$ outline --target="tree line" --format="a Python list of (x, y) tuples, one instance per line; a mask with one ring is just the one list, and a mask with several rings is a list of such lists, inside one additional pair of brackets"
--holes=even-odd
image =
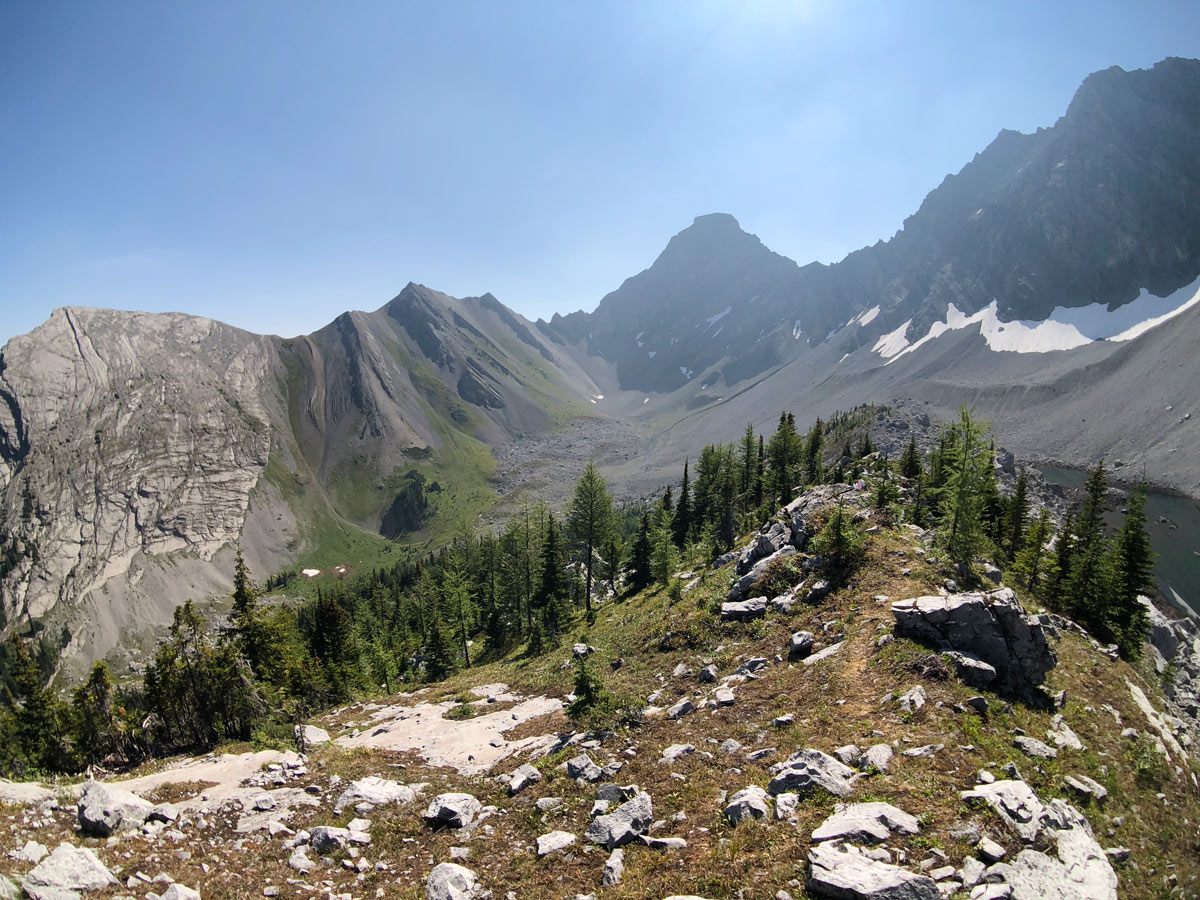
[[(1107, 536), (1103, 520), (1106, 480), (1102, 461), (1091, 474), (1085, 502), (1056, 530), (1046, 510), (1034, 516), (1024, 469), (1007, 495), (999, 489), (988, 428), (965, 409), (942, 429), (931, 452), (921, 453), (914, 438), (896, 461), (874, 447), (868, 427), (880, 410), (865, 406), (798, 431), (792, 414), (783, 413), (769, 438), (748, 425), (739, 442), (709, 444), (651, 504), (618, 508), (596, 465), (587, 463), (560, 518), (544, 503), (526, 506), (497, 533), (461, 535), (432, 556), (322, 586), (307, 600), (270, 595), (254, 582), (239, 551), (235, 565), (231, 612), (219, 621), (210, 620), (191, 602), (181, 605), (139, 684), (115, 685), (105, 662), (96, 663), (86, 681), (66, 696), (48, 688), (33, 648), (16, 639), (6, 646), (10, 675), (0, 707), (0, 769), (18, 774), (72, 771), (105, 761), (127, 764), (147, 755), (212, 746), (226, 740), (289, 739), (293, 724), (362, 693), (393, 692), (402, 685), (443, 679), (455, 671), (516, 653), (534, 657), (557, 645), (576, 621), (593, 619), (597, 601), (623, 601), (652, 586), (676, 591), (678, 565), (711, 562), (734, 547), (739, 536), (758, 529), (801, 491), (816, 484), (848, 484), (862, 489), (875, 522), (916, 524), (935, 531), (937, 546), (969, 585), (983, 556), (996, 561), (1021, 591), (1076, 619), (1099, 638), (1116, 642), (1127, 657), (1139, 653), (1144, 620), (1137, 595), (1150, 590), (1152, 557), (1145, 531), (1145, 485), (1133, 493), (1121, 527)], [(857, 517), (838, 504), (811, 545), (835, 577), (846, 577), (861, 559), (864, 536)], [(267, 586), (284, 592), (295, 576), (283, 572), (267, 579)], [(592, 673), (582, 673), (586, 696), (599, 696)]]

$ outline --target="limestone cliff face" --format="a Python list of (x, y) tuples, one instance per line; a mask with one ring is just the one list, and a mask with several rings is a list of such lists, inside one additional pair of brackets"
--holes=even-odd
[[(0, 352), (0, 631), (39, 632), (60, 650), (71, 672), (170, 621), (175, 605), (228, 592), (234, 547), (240, 544), (257, 572), (270, 572), (296, 561), (319, 540), (318, 519), (394, 536), (396, 528), (384, 522), (398, 469), (437, 455), (452, 429), (491, 445), (552, 424), (553, 412), (585, 411), (585, 397), (600, 391), (565, 353), (541, 347), (524, 322), (491, 298), (457, 299), (413, 284), (377, 312), (348, 312), (315, 334), (291, 340), (255, 335), (205, 318), (78, 308), (59, 308), (42, 327), (12, 340)], [(304, 501), (290, 501), (278, 479), (303, 488)], [(278, 480), (265, 477), (270, 460)]]
[(5, 620), (49, 620), (71, 627), (70, 609), (91, 590), (128, 571), (135, 557), (177, 552), (205, 561), (241, 532), (250, 492), (266, 465), (271, 441), (270, 419), (264, 401), (275, 357), (270, 341), (207, 319), (178, 315), (150, 315), (65, 307), (32, 333), (11, 340), (0, 359), (0, 484), (4, 488), (0, 519), (8, 563), (1, 582)]

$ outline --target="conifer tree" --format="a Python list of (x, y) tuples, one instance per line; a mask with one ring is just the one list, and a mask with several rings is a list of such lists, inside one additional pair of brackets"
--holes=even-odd
[(692, 529), (691, 515), (692, 516), (688, 461), (686, 458), (678, 501), (676, 505), (673, 523), (673, 536), (676, 546), (681, 549), (685, 546)]
[(539, 610), (544, 624), (548, 632), (553, 633), (557, 631), (561, 616), (561, 605), (567, 593), (567, 586), (563, 571), (562, 552), (560, 546), (559, 531), (553, 516), (548, 516), (542, 550), (540, 580), (535, 599), (535, 603)]
[(1064, 589), (1068, 612), (1079, 621), (1099, 632), (1098, 636), (1108, 637), (1105, 626), (1107, 618), (1107, 586), (1109, 575), (1106, 543), (1103, 532), (1103, 519), (1107, 481), (1102, 458), (1089, 475), (1086, 487), (1087, 495), (1076, 526), (1076, 543)]
[(665, 510), (660, 510), (656, 516), (650, 531), (651, 559), (651, 572), (654, 580), (664, 586), (669, 582), (676, 564), (676, 551), (670, 527), (670, 519)]
[(1041, 585), (1044, 573), (1044, 559), (1051, 528), (1049, 513), (1044, 508), (1024, 536), (1023, 545), (1016, 555), (1011, 570), (1011, 577), (1014, 582), (1021, 584), (1037, 597), (1041, 595)]
[[(585, 609), (590, 620), (592, 613), (592, 590), (594, 561), (598, 550), (608, 539), (613, 527), (613, 502), (606, 483), (593, 462), (589, 461), (576, 485), (567, 513), (567, 529), (577, 550), (581, 553), (585, 574)], [(686, 501), (681, 494), (680, 506)], [(683, 490), (686, 491), (686, 474)]]
[(107, 663), (100, 659), (94, 663), (87, 681), (75, 688), (72, 697), (78, 751), (84, 765), (101, 761), (115, 749), (114, 735), (116, 731), (113, 704), (113, 687)]
[(824, 437), (824, 427), (822, 420), (818, 417), (809, 432), (806, 438), (803, 457), (804, 477), (805, 484), (810, 485), (818, 483), (822, 480), (822, 461), (821, 457)]
[(1018, 474), (1013, 495), (1008, 505), (1003, 544), (1011, 558), (1016, 556), (1023, 548), (1028, 512), (1028, 486), (1026, 469), (1022, 467)]
[(900, 474), (904, 477), (910, 479), (916, 479), (922, 475), (922, 465), (920, 456), (914, 436), (910, 438), (910, 442), (901, 458), (900, 465)]
[(740, 445), (739, 473), (740, 479), (740, 493), (748, 498), (753, 498), (753, 484), (755, 479), (757, 464), (755, 434), (752, 423), (748, 423), (742, 438)]
[(982, 538), (981, 517), (986, 484), (991, 464), (990, 454), (982, 447), (982, 438), (988, 427), (974, 420), (968, 408), (964, 405), (960, 408), (959, 420), (952, 428), (956, 436), (953, 441), (948, 441), (945, 453), (946, 481), (944, 489), (941, 527), (947, 552), (954, 562), (969, 563)]
[(1146, 503), (1148, 487), (1143, 479), (1129, 497), (1127, 510), (1121, 527), (1113, 543), (1113, 560), (1111, 564), (1110, 605), (1111, 630), (1125, 658), (1134, 660), (1140, 656), (1145, 633), (1147, 614), (1139, 599), (1140, 595), (1149, 593), (1154, 587), (1153, 570), (1154, 556), (1146, 529)]
[(650, 585), (653, 580), (652, 567), (652, 551), (650, 517), (646, 512), (642, 517), (638, 533), (633, 545), (630, 562), (631, 567), (629, 580), (630, 586), (634, 591), (641, 591)]

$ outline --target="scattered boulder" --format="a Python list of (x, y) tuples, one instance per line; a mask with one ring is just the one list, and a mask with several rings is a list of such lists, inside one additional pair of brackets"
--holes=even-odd
[(695, 710), (694, 704), (688, 699), (684, 698), (679, 701), (668, 708), (666, 712), (668, 718), (672, 720), (676, 720), (687, 715)]
[(38, 900), (44, 897), (50, 900), (79, 895), (73, 892), (102, 889), (119, 884), (117, 880), (91, 849), (79, 848), (64, 842), (27, 874), (21, 885), (28, 895)]
[(369, 776), (350, 783), (346, 790), (339, 796), (334, 806), (335, 812), (340, 813), (348, 806), (356, 806), (360, 803), (367, 803), (374, 807), (395, 803), (406, 804), (415, 799), (416, 792), (412, 787), (377, 776)]
[(820, 788), (835, 796), (844, 798), (852, 792), (854, 783), (861, 775), (827, 754), (814, 749), (805, 749), (794, 754), (787, 760), (772, 768), (773, 777), (768, 786), (769, 793), (773, 795), (789, 791), (805, 796)]
[(588, 754), (584, 753), (566, 761), (567, 776), (576, 780), (582, 779), (587, 782), (599, 781), (604, 775), (603, 770), (595, 764)]
[(1057, 757), (1057, 750), (1051, 747), (1038, 739), (1027, 736), (1019, 736), (1013, 739), (1013, 745), (1029, 756), (1035, 758), (1044, 758), (1048, 759)]
[(315, 852), (322, 855), (343, 851), (349, 848), (351, 840), (351, 833), (348, 829), (330, 826), (316, 826), (310, 830), (309, 841)]
[(540, 836), (536, 840), (536, 854), (540, 858), (552, 853), (561, 852), (576, 842), (576, 836), (569, 832), (556, 830)]
[(773, 521), (764, 526), (760, 532), (738, 556), (736, 566), (736, 574), (740, 577), (749, 573), (757, 562), (776, 553), (791, 542), (792, 538), (791, 528), (781, 522)]
[(327, 743), (332, 739), (326, 730), (313, 725), (306, 724), (295, 726), (294, 731), (295, 736), (298, 743), (302, 742), (304, 746), (312, 746)]
[(814, 637), (810, 632), (802, 631), (792, 634), (789, 644), (789, 659), (803, 659), (811, 654), (814, 641)]
[(993, 667), (997, 674), (996, 685), (1002, 690), (1032, 698), (1057, 660), (1040, 617), (1027, 616), (1011, 589), (1004, 588), (988, 592), (917, 597), (892, 604), (896, 634), (930, 644), (940, 649), (969, 654)]
[(201, 900), (201, 896), (198, 890), (177, 883), (173, 883), (159, 896), (159, 900)]
[(754, 784), (738, 791), (731, 797), (724, 810), (725, 817), (732, 825), (736, 826), (746, 818), (764, 819), (770, 816), (770, 803), (768, 793)]
[(847, 805), (840, 805), (837, 811), (826, 819), (812, 834), (812, 841), (847, 840), (878, 843), (886, 842), (893, 832), (910, 835), (919, 833), (919, 825), (916, 818), (886, 802), (870, 802)]
[(440, 863), (431, 871), (426, 884), (426, 900), (477, 900), (483, 896), (484, 892), (475, 872), (455, 863)]
[(924, 875), (917, 875), (899, 867), (871, 859), (855, 846), (836, 843), (822, 843), (811, 847), (808, 857), (810, 869), (805, 888), (815, 896), (835, 900), (942, 900), (936, 881)]
[(1064, 780), (1064, 785), (1082, 797), (1099, 801), (1105, 800), (1109, 794), (1105, 787), (1089, 777), (1084, 775), (1068, 775)]
[(842, 647), (844, 642), (837, 642), (814, 654), (809, 655), (802, 660), (803, 666), (811, 666), (831, 657), (837, 653)]
[(695, 746), (691, 744), (674, 744), (664, 749), (660, 761), (664, 763), (671, 763), (683, 757), (691, 754), (695, 752)]
[(10, 852), (9, 856), (15, 860), (32, 864), (37, 864), (49, 853), (49, 849), (44, 845), (34, 840), (30, 840), (19, 850)]
[(886, 742), (870, 746), (862, 755), (858, 762), (859, 767), (863, 772), (877, 771), (882, 774), (886, 773), (893, 754), (892, 748)]
[(994, 666), (971, 653), (954, 650), (944, 654), (953, 666), (958, 677), (967, 685), (977, 688), (988, 688), (996, 681), (998, 674)]
[(427, 824), (435, 829), (445, 827), (458, 829), (470, 826), (482, 808), (480, 801), (470, 794), (452, 792), (439, 795), (430, 803), (423, 816)]
[(1086, 748), (1076, 734), (1066, 722), (1063, 714), (1059, 713), (1053, 717), (1052, 726), (1047, 732), (1047, 737), (1060, 749), (1069, 749), (1082, 751)]
[(918, 711), (925, 705), (927, 698), (926, 692), (922, 686), (918, 685), (901, 695), (898, 699), (901, 710), (906, 713), (914, 713)]
[(765, 615), (768, 604), (767, 597), (756, 597), (741, 601), (726, 602), (721, 605), (720, 616), (722, 620), (733, 621), (742, 621), (761, 617)]
[(79, 825), (84, 834), (97, 837), (105, 837), (120, 831), (140, 828), (154, 810), (154, 805), (129, 791), (102, 782), (92, 781), (87, 784), (78, 802), (77, 809)]
[(716, 664), (709, 664), (700, 670), (698, 677), (702, 683), (712, 683), (716, 681), (718, 670)]
[(624, 872), (624, 850), (620, 848), (613, 849), (605, 863), (601, 883), (605, 886), (615, 886), (621, 884)]
[(523, 764), (513, 771), (508, 777), (508, 788), (510, 796), (515, 796), (531, 785), (540, 782), (543, 777), (540, 771), (531, 765)]
[(585, 837), (588, 841), (601, 845), (610, 850), (630, 842), (648, 831), (653, 819), (653, 809), (650, 795), (644, 792), (638, 792), (633, 798), (623, 803), (612, 812), (595, 818), (585, 832)]

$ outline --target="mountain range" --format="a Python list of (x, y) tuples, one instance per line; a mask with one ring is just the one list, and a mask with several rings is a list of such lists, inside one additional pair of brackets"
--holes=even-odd
[(531, 323), (490, 295), (457, 299), (413, 283), (375, 312), (346, 312), (315, 334), (290, 338), (256, 335), (201, 317), (67, 307), (0, 350), (0, 587), (4, 628), (48, 635), (70, 666), (152, 638), (182, 599), (225, 592), (237, 544), (254, 571), (370, 565), (402, 552), (422, 552), (533, 494), (561, 498), (571, 466), (593, 456), (623, 497), (654, 490), (706, 441), (733, 439), (749, 422), (766, 431), (784, 408), (803, 422), (868, 401), (916, 400), (935, 418), (969, 402), (1025, 457), (1084, 464), (1103, 456), (1178, 491), (1200, 495), (1197, 421), (1188, 408), (1200, 375), (1200, 154), (1200, 60), (1167, 59), (1146, 71), (1107, 70), (1088, 76), (1060, 121), (1031, 135), (1007, 131), (932, 192), (892, 239), (852, 253), (836, 265), (800, 265), (771, 251), (727, 214), (705, 215), (671, 239), (654, 263), (603, 298), (595, 309)]

